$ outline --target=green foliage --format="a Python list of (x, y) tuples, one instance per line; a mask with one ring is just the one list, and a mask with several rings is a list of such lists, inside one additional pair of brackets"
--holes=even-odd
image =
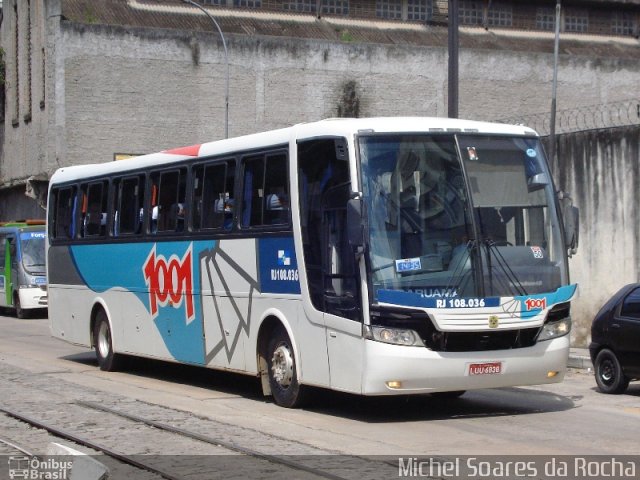
[(354, 37), (352, 33), (345, 29), (345, 30), (340, 31), (340, 40), (343, 42), (348, 42), (346, 43), (352, 42), (354, 41)]
[(84, 21), (89, 24), (96, 24), (100, 21), (99, 20), (96, 13), (90, 7), (86, 7), (83, 13), (84, 13)]

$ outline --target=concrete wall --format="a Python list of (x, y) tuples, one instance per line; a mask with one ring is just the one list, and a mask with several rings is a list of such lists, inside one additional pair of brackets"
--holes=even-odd
[[(45, 46), (45, 106), (34, 101), (31, 120), (12, 126), (10, 88), (8, 94), (0, 168), (0, 217), (39, 216), (35, 201), (19, 195), (20, 186), (30, 175), (48, 176), (59, 166), (111, 161), (115, 153), (145, 153), (224, 137), (224, 57), (221, 43), (216, 35), (175, 30), (131, 28), (76, 24), (60, 20), (58, 0), (49, 0), (34, 40), (36, 49)], [(396, 115), (446, 116), (447, 56), (446, 48), (330, 42), (320, 40), (228, 35), (230, 70), (230, 136), (234, 136), (329, 117), (357, 108), (359, 116)], [(571, 261), (573, 279), (581, 284), (582, 297), (576, 302), (574, 344), (585, 344), (591, 318), (604, 299), (623, 284), (638, 279), (638, 215), (631, 206), (637, 203), (638, 179), (638, 129), (619, 129), (611, 131), (591, 132), (559, 137), (561, 159), (560, 185), (573, 194), (582, 219), (580, 252)], [(460, 117), (485, 120), (538, 113), (549, 109), (553, 59), (551, 53), (463, 48), (460, 54)], [(640, 76), (640, 62), (611, 55), (607, 57), (561, 55), (559, 67), (558, 109), (566, 109), (625, 100), (637, 93)], [(4, 17), (1, 44), (8, 52), (12, 47), (10, 16)], [(42, 87), (42, 71), (32, 71), (35, 92)], [(475, 35), (497, 35), (479, 29)], [(611, 52), (616, 52), (615, 41), (611, 40)]]
[[(59, 147), (66, 149), (61, 164), (72, 164), (111, 160), (114, 152), (145, 152), (220, 138), (224, 136), (224, 60), (221, 46), (212, 35), (149, 29), (127, 30), (112, 27), (84, 26), (64, 23), (59, 43), (57, 88), (64, 96), (64, 138)], [(231, 36), (228, 40), (230, 65), (230, 134), (234, 136), (338, 115), (347, 84), (355, 87), (361, 116), (392, 115), (446, 115), (447, 52), (444, 48), (341, 43), (310, 40), (239, 36)], [(485, 120), (548, 110), (553, 60), (550, 54), (466, 49), (460, 53), (460, 117)], [(613, 57), (604, 59), (566, 56), (560, 60), (559, 108), (596, 104), (628, 98), (640, 79), (640, 63)]]
[(577, 345), (587, 345), (591, 322), (599, 309), (610, 296), (625, 284), (639, 281), (640, 263), (640, 156), (640, 126), (574, 133), (559, 136), (557, 145), (559, 162), (558, 186), (571, 194), (575, 205), (580, 208), (580, 244), (578, 252), (570, 261), (572, 281), (580, 283), (580, 295), (573, 307), (574, 328), (573, 333), (573, 343)]

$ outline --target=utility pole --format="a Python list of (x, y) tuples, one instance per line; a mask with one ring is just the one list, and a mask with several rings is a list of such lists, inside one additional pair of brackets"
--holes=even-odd
[(217, 30), (222, 40), (224, 51), (226, 67), (225, 94), (225, 138), (229, 138), (229, 66), (227, 46), (223, 33), (218, 23), (215, 19), (204, 7), (192, 0), (182, 0), (182, 1), (198, 8), (208, 16)]
[(555, 12), (555, 29), (554, 52), (553, 80), (552, 85), (551, 117), (550, 120), (550, 156), (549, 160), (552, 176), (557, 168), (556, 153), (556, 114), (557, 92), (557, 73), (558, 67), (559, 45), (560, 24), (561, 8), (561, 0), (557, 0)]
[(458, 118), (458, 86), (459, 82), (458, 59), (458, 22), (458, 0), (448, 0), (448, 78), (448, 118)]

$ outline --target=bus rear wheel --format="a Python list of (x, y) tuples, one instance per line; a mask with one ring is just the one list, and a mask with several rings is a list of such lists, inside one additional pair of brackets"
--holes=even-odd
[(93, 340), (97, 358), (100, 369), (104, 371), (113, 371), (117, 370), (120, 364), (120, 356), (114, 352), (111, 331), (107, 316), (103, 310), (99, 310), (96, 315), (93, 332)]
[(293, 347), (288, 335), (283, 327), (278, 327), (273, 333), (268, 346), (268, 354), (267, 358), (269, 382), (274, 401), (278, 405), (287, 408), (295, 408), (302, 405), (306, 391), (304, 386), (300, 385), (297, 378), (297, 369)]

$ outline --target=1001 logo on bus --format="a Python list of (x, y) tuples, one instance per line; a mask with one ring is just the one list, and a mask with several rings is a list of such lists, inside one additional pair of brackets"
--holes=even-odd
[(527, 311), (536, 310), (544, 310), (546, 307), (546, 298), (544, 297), (542, 298), (527, 298), (524, 302)]
[(174, 253), (168, 260), (162, 255), (156, 255), (156, 247), (155, 243), (143, 267), (143, 271), (146, 284), (149, 289), (149, 302), (151, 315), (155, 318), (158, 313), (159, 307), (171, 306), (178, 309), (185, 301), (185, 315), (187, 324), (195, 318), (195, 313), (193, 295), (192, 250), (191, 244), (181, 259)]

